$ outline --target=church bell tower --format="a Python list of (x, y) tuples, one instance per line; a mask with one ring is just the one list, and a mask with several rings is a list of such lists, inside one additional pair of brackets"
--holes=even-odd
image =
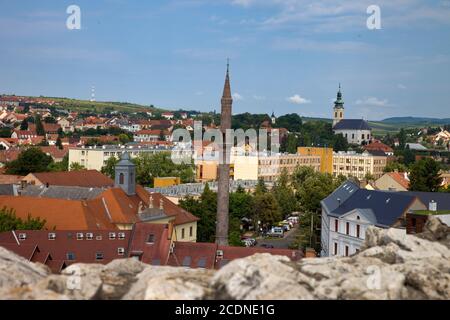
[(337, 94), (337, 98), (335, 102), (334, 101), (333, 116), (333, 127), (344, 118), (344, 102), (342, 98), (341, 86), (339, 83), (339, 90)]

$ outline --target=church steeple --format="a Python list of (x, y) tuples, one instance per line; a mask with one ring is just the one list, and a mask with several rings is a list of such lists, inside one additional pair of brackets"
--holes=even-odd
[(344, 118), (344, 102), (342, 96), (341, 88), (341, 84), (339, 82), (339, 89), (337, 93), (337, 98), (335, 102), (334, 101), (333, 116), (333, 127)]

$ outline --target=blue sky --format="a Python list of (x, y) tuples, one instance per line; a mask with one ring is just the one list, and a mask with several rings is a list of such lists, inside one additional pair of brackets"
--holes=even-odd
[[(112, 0), (34, 1), (30, 0), (12, 1), (0, 0), (0, 92), (22, 95), (60, 96), (89, 99), (91, 85), (96, 87), (97, 100), (134, 102), (159, 106), (172, 109), (219, 110), (227, 57), (231, 60), (232, 89), (235, 97), (234, 113), (248, 112), (285, 114), (294, 112), (306, 116), (331, 117), (332, 104), (339, 82), (342, 83), (347, 118), (381, 119), (392, 116), (450, 117), (450, 0), (361, 0), (357, 1), (297, 0), (171, 0), (164, 1)], [(66, 29), (67, 7), (76, 3), (81, 9), (81, 30)], [(381, 10), (381, 30), (369, 30), (366, 25), (367, 6), (377, 4)]]

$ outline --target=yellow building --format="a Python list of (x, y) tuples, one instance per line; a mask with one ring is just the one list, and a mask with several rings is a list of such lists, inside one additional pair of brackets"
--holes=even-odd
[(181, 180), (180, 177), (157, 177), (155, 178), (154, 179), (154, 186), (155, 188), (164, 187), (168, 187), (181, 184)]
[(320, 156), (320, 161), (321, 163), (320, 168), (320, 172), (323, 173), (327, 173), (332, 174), (333, 172), (333, 149), (331, 148), (313, 147), (298, 147), (298, 154), (308, 156)]

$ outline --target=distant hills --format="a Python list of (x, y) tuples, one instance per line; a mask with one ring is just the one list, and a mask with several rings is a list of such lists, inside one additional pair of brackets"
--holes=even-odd
[(441, 125), (450, 124), (450, 118), (445, 118), (441, 119), (439, 118), (417, 117), (392, 117), (383, 120), (380, 122), (386, 123), (395, 124), (420, 125), (425, 125), (429, 124), (436, 125)]

